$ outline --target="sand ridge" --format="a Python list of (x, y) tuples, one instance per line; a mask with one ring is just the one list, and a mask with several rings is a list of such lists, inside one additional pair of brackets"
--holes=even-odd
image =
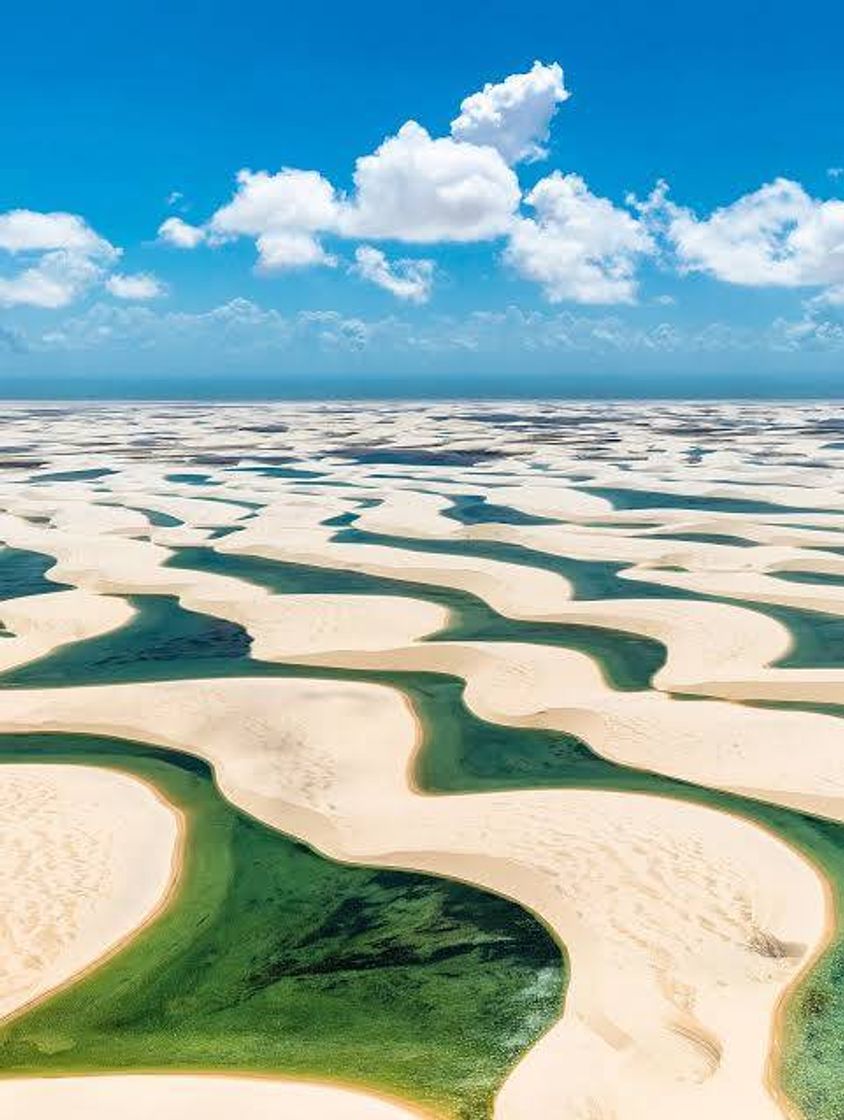
[[(76, 588), (7, 605), (6, 665), (22, 664), (64, 643), (104, 633), (132, 614), (119, 595), (162, 594), (248, 629), (255, 658), (343, 666), (448, 672), (466, 680), (466, 702), (480, 717), (514, 726), (550, 727), (576, 734), (609, 759), (841, 818), (842, 771), (836, 719), (816, 714), (744, 708), (733, 698), (841, 702), (844, 670), (771, 668), (791, 646), (787, 628), (751, 607), (768, 602), (841, 614), (844, 530), (844, 458), (823, 405), (577, 405), (551, 403), (367, 405), (334, 402), (321, 405), (100, 407), (9, 412), (9, 446), (38, 446), (39, 468), (12, 467), (0, 485), (0, 539), (56, 558), (51, 576)], [(558, 790), (423, 797), (411, 782), (419, 731), (400, 695), (371, 685), (244, 679), (0, 693), (0, 720), (6, 729), (92, 730), (194, 751), (210, 760), (226, 795), (260, 817), (340, 858), (457, 876), (514, 897), (549, 923), (571, 954), (572, 980), (563, 1017), (510, 1074), (496, 1101), (496, 1120), (609, 1116), (619, 1120), (740, 1113), (752, 1120), (780, 1119), (789, 1106), (766, 1084), (770, 1027), (788, 991), (829, 934), (830, 904), (818, 872), (781, 841), (743, 819), (668, 798), (595, 790)], [(609, 688), (593, 658), (528, 642), (437, 642), (446, 612), (413, 596), (413, 582), (467, 590), (511, 618), (617, 629), (662, 641), (668, 658), (649, 691), (620, 693)], [(187, 1078), (125, 1078), (18, 1082), (20, 1108), (91, 1111), (99, 1103), (122, 1110), (134, 1096), (177, 1120), (188, 1086), (213, 1108), (323, 1108), (327, 1117), (375, 1117), (369, 1094), (338, 1100), (329, 1087), (309, 1086), (308, 1101), (276, 1082), (260, 1102), (239, 1079), (218, 1079), (219, 1098)], [(405, 579), (408, 596), (274, 595), (242, 580), (166, 567), (172, 549), (185, 544)], [(530, 566), (458, 555), (462, 541), (512, 542), (545, 554), (619, 565), (631, 596), (610, 601), (578, 601), (570, 580)], [(326, 520), (355, 515), (357, 528), (397, 538), (394, 546), (341, 543)], [(557, 524), (483, 522), (451, 516), (467, 497), (475, 503), (466, 518), (483, 517), (479, 501)], [(655, 584), (728, 599), (734, 604), (646, 597)], [(637, 509), (582, 488), (646, 491)], [(413, 551), (399, 537), (453, 543), (453, 554)], [(830, 581), (799, 584), (777, 576), (790, 570), (827, 575)], [(674, 701), (671, 691), (701, 694), (698, 701)]]
[[(823, 882), (807, 862), (762, 829), (714, 810), (646, 795), (583, 790), (423, 797), (408, 784), (408, 771), (417, 742), (415, 722), (400, 694), (384, 687), (341, 682), (240, 680), (127, 685), (9, 693), (0, 697), (0, 728), (85, 731), (147, 741), (200, 754), (214, 766), (222, 792), (249, 812), (337, 858), (453, 875), (510, 896), (540, 915), (566, 944), (573, 966), (565, 1016), (525, 1059), (535, 1078), (518, 1069), (501, 1093), (497, 1117), (535, 1117), (537, 1100), (551, 1092), (559, 1116), (580, 1116), (590, 1099), (626, 1118), (644, 1116), (668, 1094), (694, 1116), (740, 1101), (745, 1116), (774, 1117), (778, 1112), (763, 1083), (768, 1039), (758, 1025), (773, 1015), (777, 1001), (826, 928)], [(625, 1100), (614, 1100), (613, 1085), (624, 1073)], [(760, 882), (759, 863), (777, 871)], [(553, 1087), (548, 1082), (548, 1062), (557, 1069)], [(579, 1060), (585, 1047), (591, 1056), (589, 1066)], [(668, 896), (658, 886), (667, 881), (674, 887)], [(345, 727), (341, 743), (333, 729)]]
[(181, 824), (176, 810), (150, 787), (129, 775), (90, 766), (39, 763), (35, 754), (33, 761), (0, 765), (0, 861), (0, 1019), (8, 1017), (60, 987), (113, 951), (157, 913), (178, 876)]

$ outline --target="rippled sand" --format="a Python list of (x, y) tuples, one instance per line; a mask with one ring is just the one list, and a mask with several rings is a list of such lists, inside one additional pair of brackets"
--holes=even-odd
[(178, 872), (179, 820), (173, 809), (145, 784), (126, 775), (90, 767), (26, 763), (0, 766), (0, 1019), (62, 985), (113, 950), (158, 912)]
[[(57, 413), (48, 429), (24, 410), (9, 414), (10, 443), (36, 441), (49, 470), (8, 473), (0, 486), (0, 542), (55, 558), (49, 578), (73, 589), (0, 602), (0, 668), (10, 668), (124, 625), (133, 613), (124, 595), (173, 594), (184, 607), (244, 626), (256, 658), (339, 668), (448, 673), (464, 679), (466, 705), (490, 722), (569, 731), (612, 762), (844, 820), (844, 764), (835, 714), (748, 707), (736, 699), (844, 704), (844, 666), (783, 668), (793, 637), (781, 622), (755, 608), (768, 604), (844, 615), (844, 454), (828, 433), (823, 406), (662, 405), (558, 406), (536, 403), (511, 406), (296, 406), (221, 408), (151, 406)], [(686, 801), (621, 791), (560, 789), (424, 796), (409, 777), (420, 731), (401, 694), (369, 683), (241, 679), (0, 691), (0, 730), (98, 732), (194, 752), (213, 764), (223, 793), (252, 814), (340, 859), (451, 875), (507, 895), (536, 913), (566, 946), (572, 969), (564, 1014), (506, 1078), (496, 1103), (496, 1120), (650, 1120), (655, 1117), (782, 1119), (788, 1106), (768, 1081), (772, 1028), (782, 1000), (827, 941), (834, 923), (828, 888), (817, 869), (778, 837), (743, 818)], [(150, 917), (171, 883), (177, 821), (147, 788), (127, 777), (89, 767), (0, 767), (6, 873), (0, 1012), (22, 1005), (91, 964)], [(317, 1115), (345, 1120), (413, 1115), (394, 1103), (324, 1087), (227, 1079), (130, 1077), (0, 1082), (0, 1101), (34, 1116), (152, 1108), (174, 1120), (196, 1114)], [(424, 597), (424, 584), (477, 595), (505, 618), (625, 631), (663, 642), (667, 659), (647, 689), (619, 693), (608, 684), (599, 662), (581, 652), (525, 641), (438, 641), (449, 613)], [(406, 595), (274, 594), (244, 580), (167, 564), (175, 548), (191, 546), (404, 582)], [(612, 598), (582, 598), (576, 581), (541, 558), (600, 565), (620, 582)], [(49, 480), (70, 461), (74, 468), (106, 466), (115, 473), (94, 479)], [(497, 559), (470, 551), (478, 542), (521, 548)], [(377, 540), (336, 539), (348, 521)], [(824, 579), (800, 583), (780, 578), (794, 570)], [(400, 450), (402, 462), (378, 462), (379, 449)], [(113, 448), (97, 451), (104, 432)]]

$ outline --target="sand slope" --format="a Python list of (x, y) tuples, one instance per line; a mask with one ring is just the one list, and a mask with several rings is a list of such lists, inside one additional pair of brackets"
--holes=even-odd
[(540, 914), (569, 949), (573, 972), (565, 1016), (527, 1057), (503, 1088), (495, 1115), (510, 1120), (607, 1114), (628, 1120), (673, 1114), (674, 1107), (703, 1120), (716, 1108), (737, 1110), (749, 1120), (775, 1118), (780, 1112), (764, 1086), (768, 1028), (776, 1002), (824, 935), (826, 906), (821, 877), (788, 847), (754, 825), (709, 809), (650, 796), (592, 791), (554, 791), (426, 797), (414, 793), (406, 775), (416, 743), (415, 724), (400, 694), (380, 686), (301, 680), (238, 680), (129, 685), (10, 693), (0, 696), (0, 729), (83, 730), (139, 739), (198, 753), (214, 764), (222, 791), (245, 810), (339, 858), (454, 875), (510, 896)]
[(64, 983), (107, 953), (152, 916), (168, 892), (177, 870), (179, 822), (175, 811), (142, 782), (130, 776), (87, 766), (38, 764), (0, 764), (0, 1019)]
[(0, 1081), (0, 1110), (8, 1117), (26, 1117), (30, 1120), (85, 1120), (116, 1115), (123, 1120), (148, 1120), (151, 1115), (158, 1120), (217, 1120), (323, 1120), (406, 1120), (426, 1114), (361, 1092), (315, 1084), (215, 1076), (158, 1075), (130, 1075)]

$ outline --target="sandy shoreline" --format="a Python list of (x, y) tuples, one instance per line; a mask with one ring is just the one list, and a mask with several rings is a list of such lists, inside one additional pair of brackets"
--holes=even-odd
[[(526, 566), (452, 555), (414, 553), (400, 547), (333, 543), (330, 531), (313, 525), (322, 512), (316, 499), (303, 497), (275, 504), (233, 537), (223, 538), (215, 547), (223, 553), (243, 554), (387, 576), (408, 582), (408, 597), (340, 596), (323, 624), (346, 629), (333, 640), (334, 648), (358, 648), (363, 634), (383, 636), (370, 642), (384, 649), (414, 641), (443, 625), (442, 609), (413, 598), (413, 581), (470, 591), (509, 618), (607, 627), (655, 638), (667, 646), (669, 660), (653, 681), (657, 689), (736, 699), (775, 699), (830, 703), (844, 698), (844, 669), (802, 670), (767, 668), (789, 649), (790, 635), (778, 622), (740, 605), (636, 598), (607, 601), (571, 601), (571, 586), (560, 576)], [(295, 596), (272, 596), (263, 589), (229, 577), (161, 566), (171, 553), (168, 549), (145, 541), (37, 528), (9, 515), (0, 515), (0, 535), (15, 546), (43, 551), (57, 560), (50, 576), (94, 593), (129, 594), (176, 594), (185, 606), (244, 624), (256, 641), (256, 654), (270, 657), (287, 647), (282, 639)], [(353, 625), (341, 617), (352, 608), (339, 599), (357, 600), (363, 613), (375, 612), (372, 625)], [(664, 583), (671, 573), (647, 571), (640, 573)], [(795, 598), (802, 602), (811, 587), (797, 590)], [(631, 593), (635, 597), (636, 581), (631, 580)], [(331, 597), (324, 597), (326, 611)]]
[[(400, 463), (380, 469), (327, 456), (317, 428), (290, 434), (309, 477), (236, 476), (218, 467), (130, 462), (105, 484), (10, 481), (0, 487), (0, 539), (56, 558), (50, 576), (77, 589), (0, 604), (0, 617), (17, 635), (0, 643), (0, 669), (26, 663), (67, 643), (105, 633), (132, 617), (120, 594), (174, 594), (185, 607), (239, 623), (252, 635), (255, 658), (348, 668), (446, 672), (466, 680), (466, 704), (481, 717), (507, 726), (551, 728), (579, 736), (605, 759), (844, 820), (844, 773), (838, 721), (826, 715), (744, 708), (735, 699), (844, 702), (844, 669), (771, 669), (792, 641), (786, 627), (748, 607), (766, 601), (844, 615), (844, 588), (777, 579), (787, 570), (844, 575), (844, 497), (833, 473), (821, 467), (767, 467), (720, 447), (694, 469), (666, 457), (626, 431), (618, 435), (636, 470), (599, 458), (585, 469), (581, 450), (546, 444), (539, 457), (518, 433), (502, 432), (490, 462), (414, 470)], [(573, 970), (564, 1015), (508, 1077), (496, 1101), (495, 1120), (580, 1119), (598, 1114), (620, 1120), (709, 1120), (720, 1112), (753, 1120), (780, 1120), (791, 1111), (773, 1075), (784, 1001), (831, 936), (835, 921), (828, 885), (810, 860), (766, 829), (740, 817), (684, 801), (616, 791), (562, 789), (424, 796), (411, 783), (420, 727), (401, 696), (389, 689), (336, 681), (237, 679), (0, 692), (0, 730), (91, 731), (188, 751), (208, 760), (225, 795), (252, 814), (341, 860), (448, 875), (509, 896), (539, 916), (568, 950)], [(332, 1120), (390, 1120), (422, 1114), (373, 1095), (276, 1081), (255, 1096), (244, 1079), (168, 1075), (0, 1082), (0, 1101), (31, 1116), (72, 1116), (135, 1108), (182, 1120), (192, 1092), (207, 1116), (245, 1110), (256, 1117), (313, 1111)], [(443, 608), (413, 597), (413, 582), (469, 591), (509, 618), (608, 628), (661, 641), (669, 656), (648, 691), (620, 693), (610, 688), (593, 658), (561, 648), (522, 642), (424, 642), (447, 621)], [(406, 581), (408, 596), (274, 595), (242, 580), (164, 566), (172, 547), (203, 544), (226, 553), (269, 557)], [(499, 540), (574, 559), (619, 565), (630, 598), (577, 601), (570, 581), (549, 570), (458, 554), (461, 540)], [(592, 485), (758, 504), (759, 513), (645, 507), (625, 510), (542, 471), (568, 472)], [(454, 542), (450, 555), (397, 546), (337, 542), (325, 519), (356, 513), (358, 528), (390, 536)], [(657, 584), (729, 598), (736, 605), (644, 597)], [(528, 515), (509, 524), (477, 522), (467, 497)], [(422, 448), (427, 437), (410, 412), (396, 430)], [(142, 510), (153, 510), (179, 524), (150, 524)], [(349, 440), (364, 440), (350, 420), (339, 421)], [(673, 691), (705, 697), (688, 703), (664, 695)], [(456, 497), (465, 521), (449, 515)]]
[(81, 588), (0, 601), (0, 622), (12, 636), (0, 639), (0, 673), (48, 655), (65, 644), (98, 637), (128, 623), (136, 612), (124, 599), (93, 594)]
[(35, 755), (32, 762), (0, 763), (0, 798), (2, 802), (2, 881), (4, 892), (0, 921), (0, 1022), (19, 1015), (109, 960), (161, 913), (177, 888), (184, 847), (184, 825), (181, 814), (152, 786), (126, 773), (84, 766), (40, 763)]
[(435, 1114), (392, 1101), (373, 1093), (321, 1083), (255, 1077), (206, 1074), (136, 1074), (0, 1080), (0, 1106), (8, 1116), (25, 1116), (34, 1120), (47, 1120), (60, 1114), (64, 1120), (89, 1120), (93, 1116), (118, 1115), (126, 1120), (147, 1120), (151, 1112), (160, 1120), (193, 1120), (200, 1115), (206, 1120), (230, 1120), (234, 1114), (252, 1120), (298, 1120), (308, 1115), (324, 1120), (435, 1120)]
[[(59, 559), (52, 573), (90, 589), (42, 597), (44, 611), (76, 594), (115, 610), (122, 601), (93, 591), (176, 594), (185, 607), (240, 623), (254, 637), (252, 652), (257, 658), (351, 668), (448, 672), (467, 680), (466, 703), (483, 718), (515, 726), (550, 727), (581, 736), (610, 760), (737, 792), (752, 790), (772, 801), (840, 818), (844, 812), (844, 760), (838, 747), (839, 729), (833, 717), (798, 711), (776, 713), (703, 698), (696, 710), (657, 691), (617, 692), (608, 687), (595, 663), (583, 653), (529, 643), (420, 641), (443, 627), (448, 617), (441, 606), (411, 597), (364, 595), (276, 595), (240, 579), (187, 569), (161, 567), (170, 552), (142, 541), (89, 538), (16, 526), (31, 547), (49, 548)], [(835, 695), (844, 670), (753, 670), (763, 656), (785, 652), (790, 636), (779, 623), (750, 611), (715, 604), (690, 604), (660, 600), (566, 603), (563, 609), (547, 611), (547, 583), (519, 583), (520, 609), (513, 607), (511, 588), (524, 569), (489, 561), (440, 569), (437, 557), (426, 556), (425, 581), (468, 587), (516, 615), (641, 631), (667, 642), (668, 660), (654, 681), (661, 689), (728, 698), (798, 697), (827, 699)], [(303, 502), (285, 509), (283, 545), (254, 544), (246, 530), (220, 548), (230, 552), (294, 558), (409, 578), (403, 549), (332, 545), (325, 540), (303, 554), (299, 524), (320, 511), (314, 502)], [(556, 589), (558, 576), (539, 573)]]
[[(695, 1117), (711, 1115), (711, 1107), (741, 1102), (745, 1117), (778, 1116), (763, 1079), (767, 1047), (766, 1022), (804, 957), (822, 936), (826, 919), (822, 883), (808, 863), (762, 829), (717, 811), (646, 795), (579, 790), (419, 797), (408, 785), (407, 774), (419, 736), (401, 695), (383, 687), (297, 680), (240, 680), (16, 692), (0, 696), (0, 725), (5, 731), (26, 729), (81, 731), (138, 739), (199, 754), (214, 766), (223, 793), (252, 814), (340, 859), (456, 876), (509, 896), (539, 914), (566, 946), (573, 964), (565, 1017), (530, 1052), (502, 1088), (495, 1111), (499, 1119), (535, 1117), (543, 1102), (562, 1116), (577, 1116), (583, 1101), (597, 1097), (627, 1119), (654, 1114), (668, 1099)], [(746, 950), (758, 940), (805, 946), (795, 956), (769, 958)], [(675, 884), (670, 900), (654, 888), (664, 879)], [(719, 1039), (719, 1060), (712, 1063), (709, 1036)], [(616, 1100), (608, 1087), (624, 1083), (625, 1100)], [(757, 875), (760, 863), (772, 870), (763, 884)], [(673, 989), (689, 993), (679, 1003), (666, 994)], [(339, 720), (345, 728), (342, 744), (333, 733)]]

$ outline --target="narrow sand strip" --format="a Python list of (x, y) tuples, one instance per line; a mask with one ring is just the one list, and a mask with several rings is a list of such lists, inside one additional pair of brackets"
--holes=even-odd
[(360, 1091), (313, 1083), (237, 1077), (150, 1074), (64, 1078), (0, 1080), (0, 1110), (5, 1116), (33, 1120), (87, 1120), (118, 1116), (123, 1120), (199, 1120), (302, 1120), (307, 1116), (319, 1120), (418, 1120), (431, 1115)]
[[(616, 692), (607, 686), (594, 662), (583, 654), (555, 647), (524, 643), (488, 642), (427, 642), (400, 649), (348, 652), (276, 653), (271, 659), (352, 669), (446, 673), (466, 680), (464, 699), (468, 708), (486, 721), (513, 727), (551, 729), (575, 735), (589, 745), (595, 753), (615, 763), (726, 791), (754, 796), (770, 802), (844, 821), (844, 754), (841, 750), (841, 723), (836, 717), (808, 712), (751, 708), (708, 698), (692, 702), (653, 692)], [(304, 651), (310, 630), (302, 617)], [(296, 635), (288, 630), (284, 636), (289, 650)]]
[[(108, 536), (96, 537), (44, 529), (0, 515), (0, 537), (18, 547), (31, 548), (56, 558), (56, 565), (48, 572), (49, 578), (83, 588), (96, 612), (110, 610), (131, 617), (131, 608), (110, 596), (132, 594), (176, 595), (184, 607), (243, 624), (255, 640), (255, 649), (266, 657), (283, 638), (285, 627), (306, 609), (318, 648), (328, 639), (332, 648), (358, 648), (361, 635), (365, 635), (363, 648), (380, 648), (406, 644), (443, 627), (448, 615), (440, 606), (420, 600), (381, 596), (273, 596), (263, 588), (238, 579), (184, 569), (162, 567), (172, 551), (149, 542)], [(46, 619), (53, 616), (46, 601), (43, 608)], [(60, 600), (60, 595), (47, 595), (44, 600)]]
[(569, 950), (573, 974), (564, 1017), (533, 1049), (504, 1086), (495, 1109), (498, 1120), (609, 1115), (626, 1120), (678, 1115), (705, 1120), (720, 1111), (753, 1120), (781, 1120), (782, 1113), (764, 1085), (769, 1028), (779, 999), (825, 934), (827, 916), (823, 880), (807, 862), (762, 828), (710, 809), (648, 795), (572, 790), (424, 797), (412, 790), (407, 776), (418, 741), (416, 723), (399, 693), (379, 686), (307, 680), (220, 680), (7, 693), (0, 695), (0, 726), (5, 730), (81, 730), (152, 742), (202, 755), (214, 766), (221, 789), (232, 801), (274, 826), (315, 845), (332, 857), (456, 876), (509, 896), (542, 916)]
[[(737, 605), (661, 600), (570, 601), (570, 586), (561, 576), (523, 566), (454, 555), (434, 555), (398, 548), (335, 543), (330, 530), (313, 525), (320, 513), (317, 499), (299, 496), (249, 523), (250, 527), (218, 543), (218, 550), (384, 575), (396, 579), (455, 587), (478, 595), (507, 617), (609, 627), (657, 638), (668, 647), (668, 662), (653, 684), (662, 690), (730, 695), (731, 682), (738, 682), (742, 698), (835, 699), (844, 683), (844, 672), (826, 670), (781, 678), (781, 671), (764, 669), (788, 650), (789, 633), (775, 621)], [(179, 595), (184, 605), (197, 610), (208, 609), (245, 624), (258, 638), (263, 615), (243, 610), (245, 600), (265, 606), (272, 600), (262, 589), (220, 576), (161, 567), (171, 552), (148, 542), (43, 529), (7, 515), (0, 518), (0, 537), (17, 546), (39, 550), (58, 559), (51, 576), (93, 590), (128, 594), (148, 592)], [(427, 621), (418, 616), (397, 618), (404, 608), (397, 599), (381, 601), (380, 614), (393, 615), (407, 642), (442, 625), (429, 603)], [(651, 579), (677, 574), (640, 569), (641, 577)]]
[(668, 651), (667, 663), (654, 678), (654, 687), (666, 691), (729, 696), (733, 681), (741, 682), (741, 697), (767, 699), (770, 678), (778, 696), (788, 683), (790, 699), (812, 701), (819, 686), (825, 699), (844, 694), (844, 670), (807, 670), (798, 675), (792, 670), (769, 670), (767, 665), (786, 654), (792, 641), (788, 630), (774, 619), (738, 605), (665, 599), (570, 600), (568, 583), (560, 576), (529, 567), (451, 554), (418, 553), (404, 548), (333, 542), (327, 531), (314, 528), (281, 532), (270, 521), (257, 521), (235, 538), (221, 540), (215, 549), (225, 554), (247, 555), (369, 574), (407, 582), (411, 595), (414, 582), (457, 588), (478, 596), (507, 618), (601, 627), (645, 635), (663, 642)]
[(493, 541), (514, 544), (542, 553), (584, 561), (610, 562), (630, 565), (625, 573), (630, 579), (647, 578), (638, 574), (652, 567), (679, 568), (703, 576), (746, 576), (787, 568), (809, 571), (844, 571), (844, 558), (821, 550), (786, 546), (760, 545), (750, 548), (737, 545), (694, 540), (666, 539), (646, 534), (611, 534), (602, 529), (564, 526), (505, 526), (492, 523), (466, 527), (466, 539)]
[(68, 643), (93, 638), (111, 631), (127, 623), (135, 613), (134, 609), (121, 598), (98, 595), (81, 589), (75, 589), (0, 601), (0, 622), (12, 636), (0, 639), (0, 673), (42, 657)]
[(37, 754), (32, 763), (0, 763), (0, 1019), (15, 1013), (62, 985), (116, 949), (157, 913), (176, 879), (180, 858), (180, 820), (177, 812), (148, 785), (129, 775), (88, 766), (37, 763)]
[(234, 538), (223, 538), (216, 547), (222, 553), (244, 554), (353, 571), (415, 583), (430, 583), (476, 594), (501, 613), (513, 617), (535, 617), (537, 611), (552, 612), (570, 600), (572, 591), (569, 581), (559, 574), (533, 567), (477, 557), (457, 552), (436, 554), (380, 545), (333, 542), (333, 531), (322, 528), (291, 528), (268, 518), (254, 521)]
[(826, 584), (804, 584), (776, 579), (775, 575), (758, 572), (708, 571), (679, 571), (634, 567), (623, 573), (625, 579), (639, 580), (716, 596), (739, 599), (745, 602), (776, 605), (844, 616), (844, 580), (841, 586)]
[[(754, 790), (767, 800), (839, 817), (844, 783), (844, 760), (837, 746), (840, 725), (833, 718), (804, 712), (772, 713), (715, 702), (703, 707), (677, 703), (654, 693), (617, 693), (606, 686), (590, 658), (564, 649), (523, 643), (418, 642), (445, 624), (445, 611), (433, 604), (411, 598), (367, 596), (275, 595), (240, 580), (191, 570), (161, 568), (166, 551), (144, 542), (109, 538), (92, 540), (25, 527), (23, 536), (63, 557), (55, 570), (64, 578), (111, 590), (178, 594), (183, 605), (242, 624), (254, 636), (253, 655), (263, 659), (318, 663), (350, 668), (429, 670), (455, 674), (467, 680), (466, 702), (484, 718), (513, 725), (549, 727), (579, 735), (611, 760), (728, 790)], [(662, 687), (705, 692), (742, 692), (736, 681), (750, 680), (763, 693), (766, 674), (785, 673), (790, 688), (802, 694), (839, 687), (844, 674), (826, 671), (753, 671), (763, 650), (785, 651), (789, 635), (775, 622), (744, 610), (698, 603), (699, 611), (686, 611), (683, 603), (621, 601), (612, 605), (573, 603), (549, 616), (554, 620), (616, 626), (668, 638), (671, 657), (657, 679)], [(334, 560), (338, 546), (325, 543), (317, 558)], [(404, 552), (385, 548), (392, 564), (400, 565)], [(742, 630), (728, 625), (734, 616), (753, 625)], [(498, 570), (479, 578), (497, 588)], [(464, 580), (464, 572), (447, 570), (444, 578)], [(720, 674), (723, 683), (706, 679), (706, 670)], [(699, 733), (704, 716), (709, 723), (706, 737)], [(538, 600), (526, 594), (527, 609)], [(684, 641), (671, 640), (678, 630)], [(425, 575), (438, 580), (438, 570)]]

